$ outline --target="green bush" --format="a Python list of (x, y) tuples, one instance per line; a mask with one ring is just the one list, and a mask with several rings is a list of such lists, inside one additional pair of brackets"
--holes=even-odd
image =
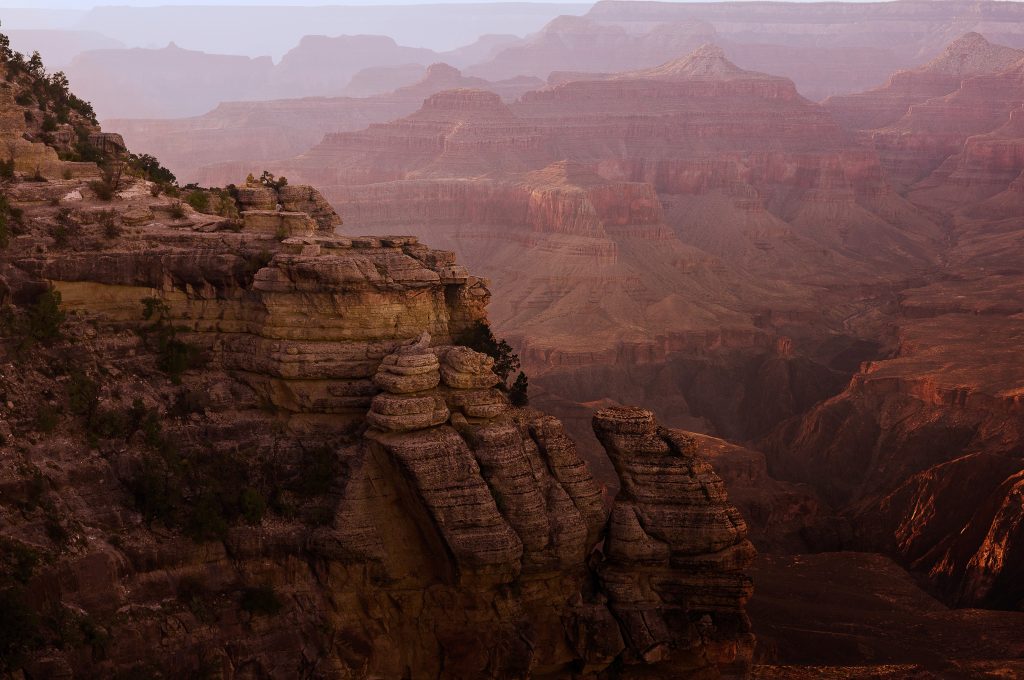
[(115, 192), (115, 188), (112, 183), (106, 180), (94, 180), (89, 182), (88, 186), (94, 193), (99, 200), (106, 201), (110, 201), (113, 199)]
[(529, 404), (528, 389), (528, 379), (524, 372), (520, 371), (516, 379), (510, 388), (508, 393), (510, 402), (515, 406), (525, 406)]
[(210, 195), (204, 191), (200, 190), (194, 190), (189, 193), (186, 198), (186, 201), (192, 208), (201, 213), (205, 213), (209, 212), (210, 206)]
[(273, 174), (268, 171), (264, 170), (258, 182), (264, 186), (278, 190), (289, 184), (285, 177), (276, 178)]
[(283, 605), (272, 586), (267, 585), (243, 589), (240, 606), (243, 610), (256, 615), (275, 615), (279, 613), (283, 607)]
[(88, 421), (88, 427), (91, 434), (99, 438), (110, 439), (126, 439), (131, 432), (131, 422), (129, 414), (120, 411), (108, 409), (96, 409)]
[(67, 247), (70, 242), (71, 233), (68, 227), (64, 223), (59, 223), (51, 226), (48, 230), (50, 237), (54, 239), (54, 243), (55, 247), (62, 249)]
[(95, 412), (100, 391), (97, 383), (80, 371), (74, 370), (71, 374), (66, 389), (68, 397), (70, 411), (76, 415), (90, 417)]
[(60, 308), (61, 302), (61, 296), (59, 292), (51, 288), (41, 293), (29, 311), (28, 318), (28, 335), (36, 341), (49, 342), (61, 337), (61, 328), (66, 315)]
[(126, 160), (129, 170), (133, 173), (159, 185), (170, 185), (176, 183), (176, 177), (171, 171), (161, 165), (158, 160), (154, 156), (146, 154), (139, 155), (133, 154), (129, 154)]
[(153, 324), (147, 331), (156, 338), (157, 360), (158, 367), (169, 376), (175, 384), (179, 384), (185, 370), (200, 368), (206, 364), (207, 356), (199, 347), (177, 339), (177, 329), (170, 323), (168, 306), (158, 298), (146, 298), (141, 301), (143, 308), (143, 320), (153, 320)]
[(59, 423), (60, 419), (60, 411), (54, 406), (47, 404), (41, 404), (37, 411), (35, 421), (35, 429), (40, 432), (45, 433), (50, 433), (54, 431)]
[(121, 236), (123, 230), (117, 221), (117, 214), (115, 210), (107, 210), (99, 213), (98, 220), (103, 232), (104, 237), (108, 239), (115, 239)]
[(186, 214), (183, 206), (180, 201), (176, 201), (170, 205), (169, 213), (172, 219), (183, 219)]
[(241, 493), (239, 499), (239, 504), (242, 517), (250, 524), (257, 524), (261, 521), (266, 510), (266, 501), (260, 493), (252, 488), (246, 488)]
[(334, 449), (328, 446), (323, 446), (304, 451), (299, 469), (300, 475), (295, 488), (296, 492), (304, 497), (320, 496), (328, 492), (339, 473), (339, 461)]
[(474, 325), (458, 336), (455, 341), (476, 351), (489, 355), (495, 360), (494, 371), (501, 380), (503, 384), (507, 383), (509, 376), (520, 367), (519, 357), (512, 350), (511, 346), (504, 340), (497, 340), (487, 322), (477, 321)]

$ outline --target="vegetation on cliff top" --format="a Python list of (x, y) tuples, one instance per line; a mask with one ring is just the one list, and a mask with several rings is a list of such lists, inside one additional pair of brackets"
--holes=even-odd
[(518, 406), (528, 405), (528, 377), (521, 370), (510, 386), (509, 377), (520, 368), (520, 359), (506, 340), (496, 338), (488, 323), (484, 321), (478, 321), (456, 338), (455, 342), (492, 357), (495, 361), (493, 369), (502, 382), (498, 386), (508, 393), (511, 404)]

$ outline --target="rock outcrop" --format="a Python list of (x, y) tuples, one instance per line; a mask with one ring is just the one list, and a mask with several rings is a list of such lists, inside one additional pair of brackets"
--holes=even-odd
[(491, 90), (509, 101), (544, 84), (538, 79), (520, 78), (497, 82), (465, 76), (457, 69), (444, 63), (436, 63), (421, 69), (411, 84), (363, 98), (327, 96), (261, 101), (222, 101), (213, 110), (191, 118), (163, 119), (116, 118), (103, 121), (108, 128), (120, 130), (131, 147), (157, 156), (183, 183), (197, 181), (207, 185), (222, 185), (235, 181), (252, 167), (267, 168), (276, 160), (300, 154), (320, 141), (326, 134), (358, 130), (368, 125), (402, 117), (416, 111), (426, 97), (443, 90), (464, 87)]
[[(3, 671), (40, 677), (158, 672), (181, 678), (214, 671), (226, 677), (414, 677), (481, 678), (596, 676), (607, 671), (640, 677), (655, 672), (695, 678), (749, 665), (750, 636), (742, 610), (749, 593), (749, 550), (738, 515), (725, 501), (720, 482), (689, 448), (682, 459), (658, 449), (670, 474), (694, 492), (681, 499), (657, 483), (644, 495), (634, 490), (632, 437), (622, 441), (598, 422), (631, 476), (628, 506), (671, 548), (659, 565), (628, 559), (615, 547), (625, 537), (608, 518), (599, 486), (558, 420), (534, 409), (510, 406), (493, 371), (494, 360), (454, 341), (486, 318), (488, 285), (456, 262), (452, 253), (430, 249), (411, 236), (352, 236), (334, 233), (342, 222), (314, 188), (264, 178), (193, 202), (219, 214), (196, 211), (137, 177), (110, 178), (110, 196), (78, 178), (25, 182), (17, 174), (4, 188), (4, 217), (17, 227), (0, 255), (0, 299), (6, 304), (0, 336), (0, 488), (0, 583)], [(487, 116), (496, 108), (490, 99), (471, 93)]]
[(945, 96), (955, 91), (964, 79), (976, 75), (997, 73), (1010, 67), (1024, 57), (1024, 51), (991, 43), (978, 33), (968, 33), (947, 46), (941, 54), (923, 66), (893, 74), (885, 85), (862, 93), (829, 97), (823, 104), (841, 125), (852, 130), (865, 130), (884, 127), (895, 122), (905, 115), (911, 107), (932, 98)]
[(893, 71), (914, 67), (939, 54), (951, 38), (969, 31), (979, 31), (998, 43), (1020, 45), (1020, 8), (993, 3), (949, 2), (940, 4), (916, 1), (893, 5), (866, 3), (851, 8), (824, 4), (807, 7), (786, 3), (751, 6), (714, 2), (677, 6), (667, 3), (641, 5), (606, 0), (596, 4), (582, 17), (564, 16), (550, 22), (542, 31), (500, 51), (490, 59), (473, 67), (472, 73), (489, 78), (526, 74), (547, 78), (552, 71), (583, 73), (612, 72), (651, 67), (679, 56), (705, 42), (713, 41), (723, 46), (730, 59), (742, 67), (779, 74), (793, 80), (802, 94), (817, 100), (833, 95), (862, 91), (883, 82)]
[(650, 410), (622, 407), (599, 410), (594, 417), (594, 430), (618, 472), (622, 484), (612, 508), (605, 548), (609, 561), (600, 569), (600, 578), (609, 598), (609, 606), (624, 629), (627, 651), (624, 664), (663, 666), (667, 676), (679, 667), (726, 664), (751, 658), (753, 639), (742, 605), (751, 594), (751, 581), (743, 573), (754, 557), (754, 548), (746, 538), (747, 526), (737, 511), (727, 503), (722, 482), (698, 455), (697, 442), (682, 432), (659, 429)]
[[(523, 95), (517, 102), (503, 102), (493, 93), (466, 89), (444, 91), (428, 98), (417, 113), (366, 130), (329, 135), (315, 148), (272, 169), (290, 178), (320, 187), (329, 201), (344, 208), (350, 222), (381, 233), (414, 219), (433, 241), (454, 250), (473, 267), (491, 271), (494, 287), (502, 292), (491, 313), (497, 328), (514, 341), (536, 379), (560, 396), (610, 389), (582, 402), (633, 391), (639, 364), (664, 364), (673, 356), (703, 357), (719, 351), (746, 365), (760, 360), (774, 364), (777, 349), (789, 345), (788, 321), (762, 323), (759, 320), (801, 318), (817, 339), (824, 328), (850, 337), (836, 306), (819, 303), (825, 291), (898, 282), (933, 261), (941, 229), (889, 188), (874, 151), (851, 142), (822, 107), (801, 98), (790, 79), (742, 70), (712, 44), (661, 65), (618, 74), (584, 77)], [(673, 425), (702, 418), (695, 404), (672, 400), (672, 409), (653, 399), (644, 404), (675, 413)], [(759, 436), (779, 420), (748, 429), (724, 425), (720, 417), (713, 432), (738, 437)], [(809, 385), (800, 369), (775, 370), (779, 394), (796, 383)], [(696, 384), (697, 390), (666, 384), (677, 379), (663, 378), (659, 394), (702, 391), (689, 366), (680, 384)], [(799, 396), (785, 418), (814, 402)], [(767, 397), (763, 403), (773, 411), (783, 400)], [(829, 375), (829, 368), (812, 366), (808, 371)]]

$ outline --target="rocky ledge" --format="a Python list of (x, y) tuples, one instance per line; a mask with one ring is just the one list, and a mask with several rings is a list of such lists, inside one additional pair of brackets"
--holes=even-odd
[[(558, 420), (532, 408), (511, 406), (490, 357), (459, 343), (467, 330), (486, 320), (487, 282), (469, 274), (448, 252), (429, 249), (410, 236), (362, 237), (336, 233), (342, 221), (311, 187), (254, 182), (230, 192), (208, 192), (220, 215), (195, 196), (204, 213), (136, 178), (123, 178), (107, 201), (84, 179), (19, 182), (16, 177), (5, 193), (20, 225), (0, 260), (0, 299), (12, 305), (2, 344), (0, 556), (19, 576), (0, 585), (10, 611), (26, 611), (25, 635), (7, 645), (7, 665), (32, 677), (72, 677), (143, 672), (174, 678), (212, 672), (231, 677), (594, 677), (609, 671), (620, 677), (689, 677), (742, 671), (750, 662), (752, 639), (744, 610), (751, 583), (743, 574), (753, 555), (745, 527), (695, 441), (683, 433), (658, 428), (650, 412), (632, 409), (602, 410), (593, 422), (623, 480), (609, 517), (600, 489)], [(30, 326), (56, 292), (66, 318), (47, 339), (19, 337), (22, 321)]]

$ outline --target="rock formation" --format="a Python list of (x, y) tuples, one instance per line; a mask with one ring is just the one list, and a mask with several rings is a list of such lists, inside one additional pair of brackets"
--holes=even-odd
[[(627, 538), (608, 519), (599, 488), (559, 421), (534, 409), (509, 406), (489, 357), (453, 342), (485, 317), (490, 290), (446, 252), (430, 249), (411, 236), (353, 236), (335, 233), (342, 222), (314, 188), (262, 178), (214, 196), (221, 214), (196, 210), (137, 176), (108, 179), (111, 193), (77, 178), (26, 182), (18, 171), (4, 189), (4, 225), (16, 226), (0, 256), (0, 299), (6, 304), (0, 340), (0, 460), (0, 538), (3, 671), (41, 677), (157, 672), (180, 678), (214, 671), (226, 677), (268, 676), (493, 678), (590, 676), (614, 669), (625, 678), (656, 672), (691, 678), (749, 666), (751, 640), (743, 609), (751, 584), (743, 574), (752, 553), (741, 519), (727, 503), (720, 482), (692, 448), (670, 454), (683, 433), (663, 433), (655, 450), (642, 449), (653, 435), (620, 430), (607, 418), (596, 423), (630, 478), (619, 504), (651, 522), (652, 538), (668, 546), (660, 564), (631, 558), (616, 547)], [(633, 459), (652, 455), (690, 494), (642, 479)], [(15, 146), (15, 168), (35, 147)]]
[[(315, 148), (273, 169), (318, 187), (360, 227), (383, 231), (414, 219), (437, 242), (456, 251), (474, 267), (486, 268), (502, 295), (492, 310), (496, 326), (516, 342), (536, 379), (573, 401), (591, 401), (632, 389), (638, 364), (665, 364), (673, 354), (706, 355), (709, 350), (746, 353), (741, 362), (788, 362), (785, 333), (756, 320), (818, 316), (821, 328), (841, 321), (824, 319), (815, 298), (822, 289), (901, 279), (932, 260), (939, 229), (888, 188), (874, 152), (850, 142), (824, 109), (802, 98), (788, 79), (738, 69), (716, 46), (706, 45), (687, 56), (647, 69), (566, 82), (505, 103), (492, 93), (461, 89), (434, 94), (411, 116), (358, 131), (329, 135)], [(673, 425), (692, 424), (701, 388), (693, 373), (707, 369), (690, 363), (679, 375), (679, 387), (662, 377), (657, 400), (646, 401)], [(810, 365), (806, 373), (796, 368), (772, 389), (778, 392), (814, 384), (839, 386), (827, 367)], [(716, 433), (744, 437), (761, 435), (778, 420), (752, 426), (737, 407), (735, 419), (718, 418)], [(781, 400), (766, 388), (765, 409), (786, 404), (784, 418), (814, 403), (808, 396)], [(714, 391), (724, 395), (728, 383), (718, 377)], [(687, 393), (668, 407), (666, 393)], [(828, 380), (803, 378), (815, 372)]]
[(73, 59), (67, 68), (68, 77), (81, 96), (94, 104), (100, 117), (169, 117), (197, 115), (206, 111), (221, 101), (240, 99), (257, 89), (266, 81), (275, 66), (269, 57), (253, 58), (182, 49), (172, 42), (162, 49), (107, 49), (84, 52)]
[(972, 30), (981, 32), (995, 42), (1018, 46), (1022, 44), (1020, 8), (998, 4), (903, 2), (898, 5), (866, 2), (855, 7), (779, 3), (753, 6), (714, 2), (696, 4), (650, 3), (640, 6), (626, 2), (603, 0), (581, 17), (562, 16), (550, 22), (542, 31), (498, 52), (493, 58), (473, 67), (472, 73), (488, 78), (525, 74), (547, 78), (552, 71), (586, 73), (622, 71), (653, 66), (677, 57), (704, 42), (713, 41), (723, 46), (730, 59), (742, 67), (782, 75), (793, 80), (802, 94), (816, 100), (832, 95), (861, 91), (883, 82), (894, 71), (916, 66), (939, 54), (950, 38)]
[(114, 119), (104, 121), (106, 126), (121, 131), (130, 147), (156, 156), (184, 182), (198, 181), (212, 185), (223, 185), (234, 181), (250, 167), (269, 168), (274, 160), (299, 154), (318, 142), (327, 134), (361, 129), (368, 125), (401, 117), (415, 111), (426, 97), (442, 90), (463, 87), (483, 88), (496, 92), (506, 99), (514, 99), (524, 92), (542, 85), (542, 81), (526, 78), (497, 82), (463, 76), (460, 71), (444, 63), (434, 63), (422, 70), (413, 83), (382, 94), (361, 98), (337, 96), (225, 102), (201, 116), (179, 119)]
[(976, 75), (997, 73), (1010, 67), (1024, 57), (1024, 51), (990, 43), (980, 33), (968, 33), (947, 46), (941, 54), (927, 64), (912, 70), (900, 71), (892, 75), (884, 86), (856, 94), (831, 97), (823, 103), (841, 125), (853, 130), (864, 130), (885, 127), (907, 114), (910, 107), (936, 97), (941, 97), (956, 91), (963, 79)]
[[(698, 458), (696, 442), (680, 431), (659, 430), (651, 411), (634, 408), (600, 409), (594, 416), (594, 430), (619, 473), (622, 485), (612, 507), (605, 547), (609, 562), (599, 571), (613, 614), (623, 623), (627, 653), (624, 663), (662, 665), (668, 670), (681, 664), (699, 666), (743, 659), (753, 651), (749, 622), (741, 608), (722, 607), (725, 602), (742, 604), (751, 593), (751, 583), (741, 570), (749, 566), (755, 551), (746, 537), (746, 525), (739, 513), (725, 502), (724, 487), (707, 462)], [(674, 571), (681, 568), (691, 575), (680, 578)]]
[[(915, 104), (898, 120), (870, 134), (873, 144), (877, 148), (893, 184), (899, 188), (905, 189), (926, 178), (934, 171), (939, 170), (946, 159), (960, 152), (969, 137), (989, 132), (1006, 123), (1011, 112), (1019, 107), (1023, 62), (1019, 60), (1012, 65), (998, 71), (994, 69), (963, 79), (956, 89), (945, 95), (931, 98)], [(993, 65), (998, 66), (1002, 61), (996, 60)]]

